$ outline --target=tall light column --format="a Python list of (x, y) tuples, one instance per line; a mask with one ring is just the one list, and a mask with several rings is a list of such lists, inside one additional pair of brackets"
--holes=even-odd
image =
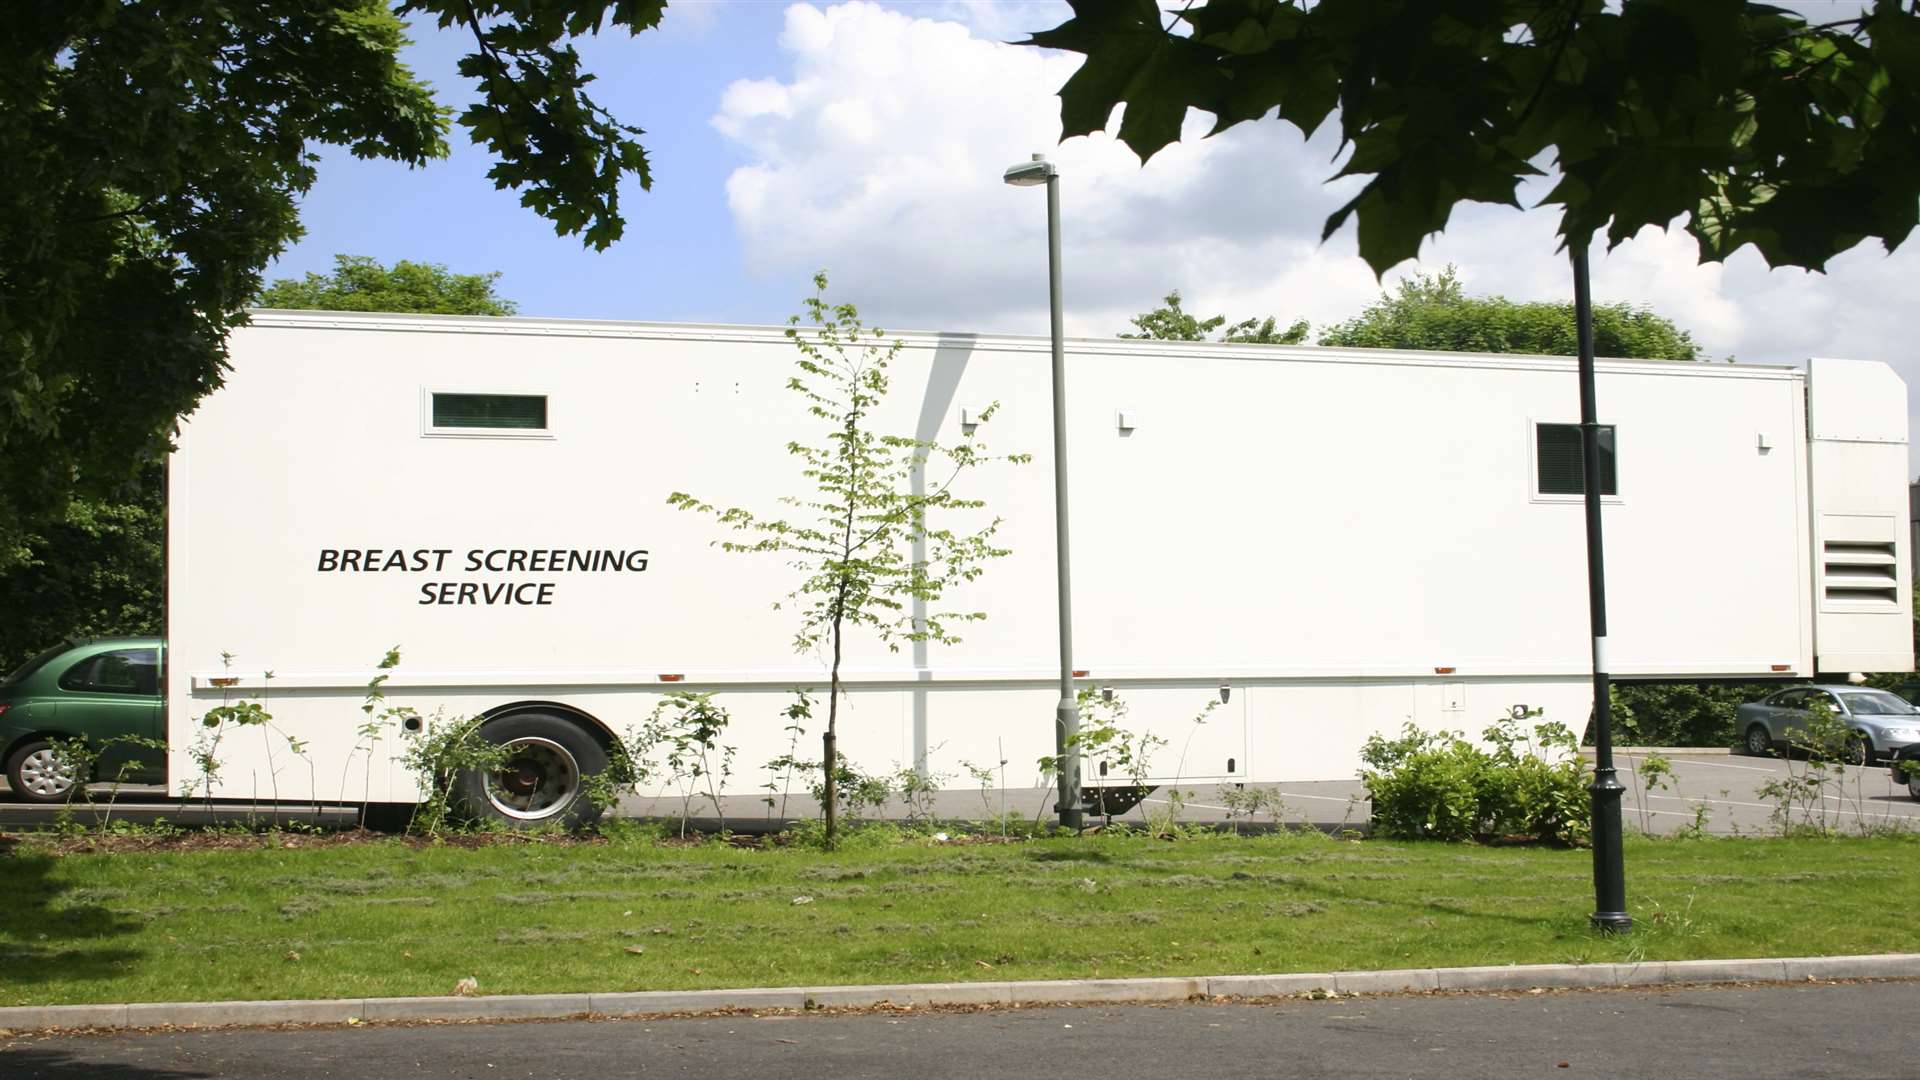
[(1069, 753), (1077, 735), (1079, 720), (1074, 682), (1071, 635), (1070, 562), (1066, 428), (1066, 399), (1061, 278), (1061, 246), (1057, 168), (1038, 153), (1030, 161), (1007, 168), (1003, 180), (1013, 186), (1046, 186), (1047, 192), (1055, 489), (1060, 670), (1060, 699), (1056, 711), (1056, 753), (1060, 763), (1057, 807), (1061, 826), (1078, 831), (1084, 824), (1078, 755)]

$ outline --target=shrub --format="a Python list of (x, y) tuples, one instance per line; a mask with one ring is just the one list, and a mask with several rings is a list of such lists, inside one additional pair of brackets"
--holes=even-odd
[(1483, 731), (1483, 744), (1471, 743), (1460, 732), (1428, 732), (1408, 723), (1398, 738), (1371, 736), (1363, 748), (1361, 777), (1371, 799), (1374, 828), (1383, 836), (1453, 840), (1480, 838), (1525, 837), (1571, 844), (1589, 836), (1588, 771), (1569, 730), (1557, 723), (1537, 725), (1529, 736), (1513, 720), (1503, 720)]

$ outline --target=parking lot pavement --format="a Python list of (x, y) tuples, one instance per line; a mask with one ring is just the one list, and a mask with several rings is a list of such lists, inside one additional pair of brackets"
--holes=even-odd
[[(1626, 828), (1663, 835), (1698, 826), (1709, 834), (1754, 835), (1777, 831), (1780, 799), (1764, 789), (1806, 775), (1807, 762), (1717, 753), (1664, 752), (1673, 775), (1650, 790), (1643, 780), (1644, 753), (1621, 751), (1616, 756), (1620, 782), (1628, 788), (1622, 804)], [(1329, 830), (1364, 827), (1371, 813), (1363, 785), (1356, 780), (1280, 782), (1261, 786), (1277, 792), (1279, 809), (1250, 816), (1230, 814), (1222, 785), (1179, 784), (1178, 819), (1188, 823), (1269, 827), (1275, 823)], [(1920, 829), (1920, 806), (1884, 765), (1861, 767), (1836, 766), (1840, 780), (1792, 804), (1792, 821), (1852, 831), (1864, 826)], [(940, 820), (979, 820), (1011, 814), (1028, 821), (1053, 817), (1053, 790), (1031, 787), (1007, 789), (949, 789), (931, 793), (916, 814)], [(722, 800), (728, 826), (743, 830), (818, 815), (818, 807), (807, 795), (788, 793), (768, 805), (764, 795), (731, 796)], [(685, 803), (672, 794), (658, 793), (624, 799), (617, 811), (624, 816), (675, 819), (685, 810), (706, 827), (718, 824), (709, 801), (697, 797)], [(164, 788), (122, 789), (114, 815), (137, 820), (158, 815), (184, 821), (196, 807), (157, 801)], [(52, 820), (56, 810), (8, 802), (0, 805), (0, 828)], [(1140, 824), (1148, 814), (1173, 814), (1176, 805), (1168, 784), (1152, 794), (1142, 806), (1115, 819)], [(855, 817), (901, 820), (909, 811), (897, 796), (880, 808), (861, 808)], [(238, 805), (231, 816), (242, 821), (251, 808)], [(352, 815), (345, 811), (330, 811), (344, 822)]]
[[(1651, 833), (1669, 833), (1689, 826), (1700, 813), (1706, 831), (1718, 834), (1755, 834), (1778, 830), (1782, 798), (1765, 791), (1769, 784), (1786, 784), (1807, 774), (1809, 763), (1781, 758), (1731, 755), (1666, 755), (1674, 774), (1668, 786), (1649, 790), (1640, 777), (1644, 754), (1617, 754), (1620, 781), (1629, 788), (1623, 810), (1630, 825)], [(1821, 824), (1850, 831), (1863, 827), (1920, 827), (1920, 801), (1912, 800), (1904, 784), (1895, 782), (1887, 765), (1861, 767), (1835, 766), (1836, 782), (1826, 786), (1815, 796), (1790, 801), (1793, 823)]]
[[(1643, 780), (1644, 753), (1617, 752), (1618, 778), (1628, 790), (1622, 804), (1627, 829), (1667, 835), (1696, 826), (1709, 834), (1760, 835), (1778, 831), (1779, 798), (1766, 794), (1766, 786), (1806, 775), (1807, 762), (1716, 753), (1664, 752), (1673, 774), (1651, 790)], [(1179, 784), (1179, 819), (1191, 824), (1294, 825), (1333, 830), (1364, 827), (1371, 813), (1363, 784), (1356, 780), (1280, 782), (1261, 786), (1278, 792), (1280, 809), (1250, 817), (1231, 814), (1218, 784)], [(1852, 831), (1862, 826), (1920, 828), (1920, 806), (1883, 764), (1867, 767), (1836, 766), (1838, 781), (1792, 805), (1792, 821)], [(1027, 820), (1052, 819), (1053, 793), (1050, 789), (1022, 788), (1006, 790), (943, 790), (930, 797), (931, 816), (941, 820), (990, 818), (1004, 810)], [(772, 820), (817, 817), (818, 807), (808, 796), (790, 794), (770, 808), (760, 797), (742, 796), (722, 799), (730, 824), (746, 827)], [(640, 796), (623, 801), (619, 812), (629, 816), (675, 818), (683, 812), (678, 798)], [(1115, 819), (1139, 824), (1149, 814), (1175, 811), (1167, 786), (1153, 793), (1141, 807)], [(880, 810), (863, 809), (858, 817), (900, 820), (907, 812), (896, 797)], [(694, 819), (713, 823), (713, 811), (705, 799), (696, 799), (690, 811)]]

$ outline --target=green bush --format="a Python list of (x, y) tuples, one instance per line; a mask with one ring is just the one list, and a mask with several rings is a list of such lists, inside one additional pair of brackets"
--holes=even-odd
[(1398, 738), (1371, 736), (1363, 748), (1361, 776), (1371, 800), (1374, 829), (1382, 836), (1454, 840), (1524, 837), (1570, 844), (1585, 839), (1590, 833), (1589, 772), (1570, 731), (1558, 723), (1538, 724), (1528, 736), (1513, 720), (1503, 720), (1484, 730), (1482, 745), (1467, 741), (1461, 732), (1426, 732), (1409, 723)]
[[(1616, 684), (1612, 689), (1614, 745), (1728, 747), (1738, 743), (1734, 714), (1738, 704), (1757, 700), (1781, 687), (1777, 684)], [(1585, 741), (1590, 745), (1593, 733), (1589, 730)]]

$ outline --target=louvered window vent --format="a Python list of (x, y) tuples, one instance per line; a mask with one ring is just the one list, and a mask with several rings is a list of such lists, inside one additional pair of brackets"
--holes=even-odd
[(1896, 545), (1891, 542), (1829, 540), (1823, 543), (1823, 582), (1825, 599), (1829, 601), (1898, 607), (1898, 586)]

